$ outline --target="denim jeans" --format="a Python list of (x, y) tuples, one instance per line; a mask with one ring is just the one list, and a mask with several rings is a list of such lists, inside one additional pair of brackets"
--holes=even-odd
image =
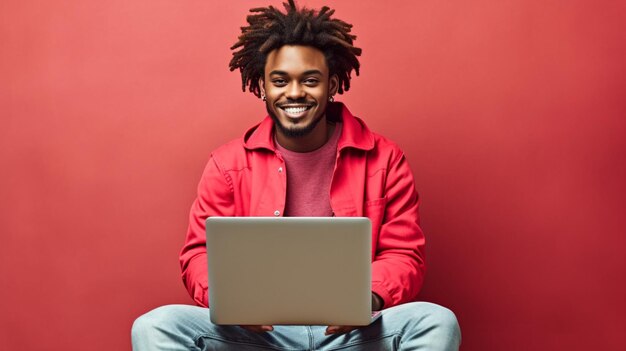
[(209, 318), (209, 309), (185, 305), (171, 305), (160, 307), (141, 316), (134, 323), (132, 329), (132, 345), (134, 351), (161, 350), (279, 350), (283, 351), (310, 350), (378, 350), (458, 350), (461, 340), (460, 329), (455, 316), (450, 310), (435, 304), (423, 302), (413, 302), (383, 310), (381, 317), (370, 325), (339, 335), (324, 335), (326, 326), (274, 326), (274, 331), (262, 333), (251, 332), (238, 326), (223, 326), (212, 324)]

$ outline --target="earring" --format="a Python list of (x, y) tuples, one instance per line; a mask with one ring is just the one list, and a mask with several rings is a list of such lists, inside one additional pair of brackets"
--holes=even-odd
[(262, 100), (263, 101), (267, 101), (267, 99), (265, 95), (263, 95), (261, 96)]
[(334, 102), (334, 98), (331, 94), (331, 97), (330, 95), (328, 99), (329, 101), (330, 102)]

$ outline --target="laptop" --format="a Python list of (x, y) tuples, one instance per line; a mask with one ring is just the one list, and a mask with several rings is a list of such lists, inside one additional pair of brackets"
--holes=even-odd
[(371, 221), (366, 217), (210, 217), (206, 221), (207, 247), (209, 274), (209, 296), (210, 318), (213, 323), (224, 325), (334, 325), (357, 326), (368, 325), (381, 314), (371, 312)]

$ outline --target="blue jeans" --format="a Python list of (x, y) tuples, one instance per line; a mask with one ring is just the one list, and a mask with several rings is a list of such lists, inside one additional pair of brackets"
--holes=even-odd
[(274, 326), (274, 331), (263, 333), (254, 333), (237, 326), (220, 326), (210, 322), (208, 309), (189, 305), (171, 305), (160, 307), (143, 315), (136, 320), (132, 328), (132, 345), (134, 351), (161, 350), (278, 350), (285, 351), (308, 350), (378, 350), (458, 350), (461, 339), (460, 330), (455, 316), (450, 310), (435, 304), (423, 302), (413, 302), (383, 310), (381, 317), (371, 325), (340, 335), (324, 335), (326, 326)]

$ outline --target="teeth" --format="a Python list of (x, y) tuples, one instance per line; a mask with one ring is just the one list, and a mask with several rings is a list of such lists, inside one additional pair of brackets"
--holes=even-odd
[(287, 107), (283, 109), (289, 114), (298, 114), (303, 112), (307, 110), (309, 108), (307, 107)]

